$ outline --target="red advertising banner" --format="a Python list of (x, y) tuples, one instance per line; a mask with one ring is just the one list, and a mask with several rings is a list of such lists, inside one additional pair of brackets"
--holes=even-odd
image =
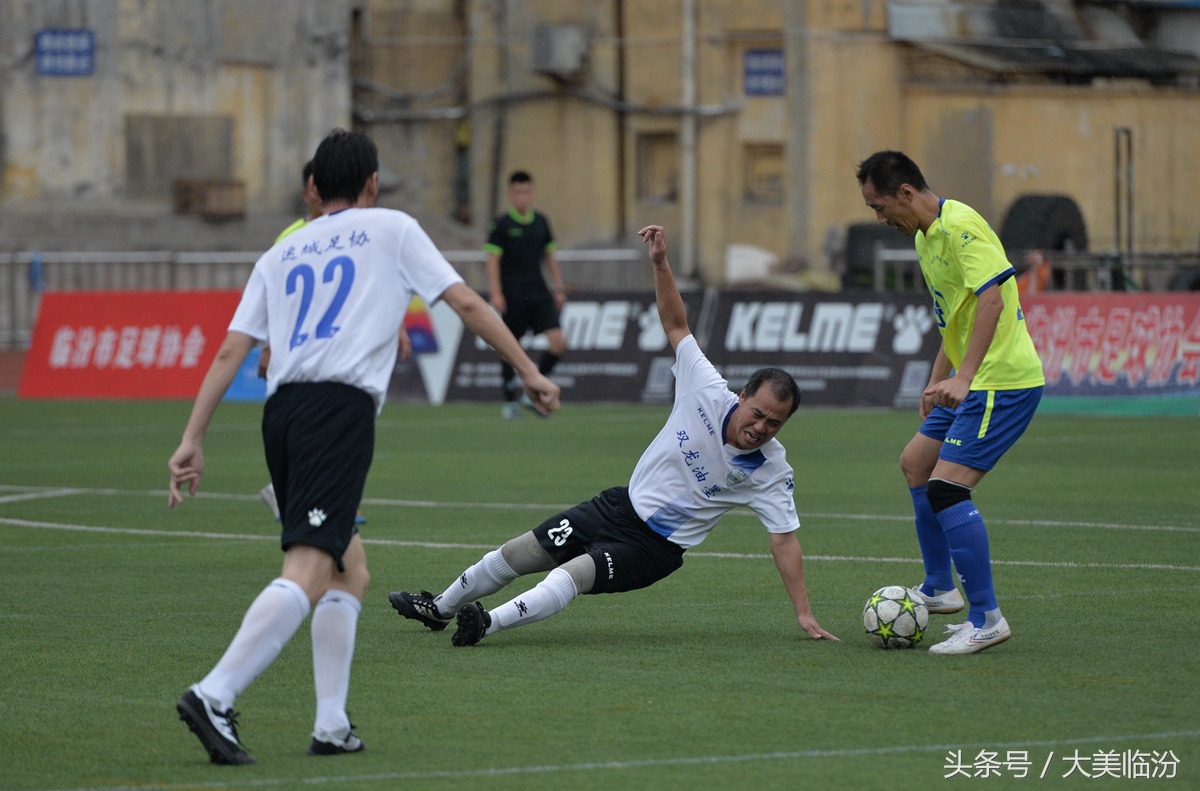
[(130, 399), (193, 398), (223, 338), (241, 295), (239, 291), (131, 292), (47, 292), (42, 299), (17, 396), (24, 398), (121, 398)]
[(1076, 294), (1024, 296), (1022, 300), (1026, 322), (1042, 361), (1047, 395), (1079, 396), (1200, 395), (1200, 295), (1188, 291), (1138, 294)]

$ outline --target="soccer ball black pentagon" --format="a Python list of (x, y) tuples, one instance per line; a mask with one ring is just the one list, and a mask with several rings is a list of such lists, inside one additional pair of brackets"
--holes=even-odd
[(878, 647), (886, 649), (910, 648), (921, 641), (928, 625), (928, 610), (923, 601), (913, 595), (903, 586), (892, 585), (881, 588), (873, 593), (867, 601), (863, 611), (864, 628), (871, 642)]

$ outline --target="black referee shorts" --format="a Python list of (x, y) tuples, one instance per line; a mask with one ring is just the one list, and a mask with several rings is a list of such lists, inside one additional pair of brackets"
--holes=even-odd
[(264, 405), (262, 428), (266, 459), (281, 514), (283, 551), (295, 544), (309, 545), (326, 551), (336, 560), (339, 571), (344, 571), (342, 557), (356, 531), (355, 518), (373, 456), (376, 406), (372, 396), (357, 387), (333, 382), (283, 384)]
[(533, 532), (540, 544), (559, 565), (583, 554), (591, 556), (596, 564), (596, 578), (590, 594), (623, 592), (646, 587), (664, 578), (682, 566), (684, 549), (655, 532), (637, 516), (629, 497), (627, 487), (614, 487), (604, 491), (589, 501), (573, 507), (543, 522)]
[(523, 289), (512, 288), (504, 290), (506, 309), (502, 319), (516, 338), (520, 339), (530, 330), (536, 335), (560, 327), (560, 317), (552, 295), (543, 284)]

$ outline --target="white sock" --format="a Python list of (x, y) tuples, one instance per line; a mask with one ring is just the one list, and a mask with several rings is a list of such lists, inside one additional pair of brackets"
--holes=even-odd
[(299, 585), (287, 579), (276, 578), (262, 591), (247, 610), (241, 625), (219, 662), (199, 684), (202, 694), (220, 711), (229, 711), (237, 697), (272, 663), (309, 613), (310, 605), (307, 596)]
[(360, 602), (350, 593), (339, 590), (329, 590), (318, 602), (313, 611), (311, 627), (312, 635), (314, 684), (316, 693), (316, 716), (314, 730), (343, 739), (349, 733), (350, 723), (345, 707), (349, 689), (351, 666), (355, 645), (357, 621), (362, 608)]
[(467, 570), (439, 596), (434, 599), (440, 613), (444, 616), (453, 616), (465, 603), (474, 601), (498, 591), (520, 576), (505, 560), (500, 549), (489, 552)]
[(492, 622), (484, 634), (491, 634), (500, 630), (526, 625), (549, 617), (562, 611), (578, 593), (575, 583), (570, 574), (561, 568), (556, 568), (532, 589), (489, 612)]

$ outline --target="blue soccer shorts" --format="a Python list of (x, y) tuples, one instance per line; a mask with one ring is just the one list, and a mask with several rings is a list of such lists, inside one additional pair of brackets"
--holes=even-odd
[(1004, 454), (1013, 446), (1030, 424), (1042, 396), (1043, 386), (1017, 390), (985, 390), (971, 391), (966, 399), (954, 410), (936, 405), (919, 430), (920, 434), (942, 442), (939, 458), (954, 463), (984, 471), (990, 471)]

